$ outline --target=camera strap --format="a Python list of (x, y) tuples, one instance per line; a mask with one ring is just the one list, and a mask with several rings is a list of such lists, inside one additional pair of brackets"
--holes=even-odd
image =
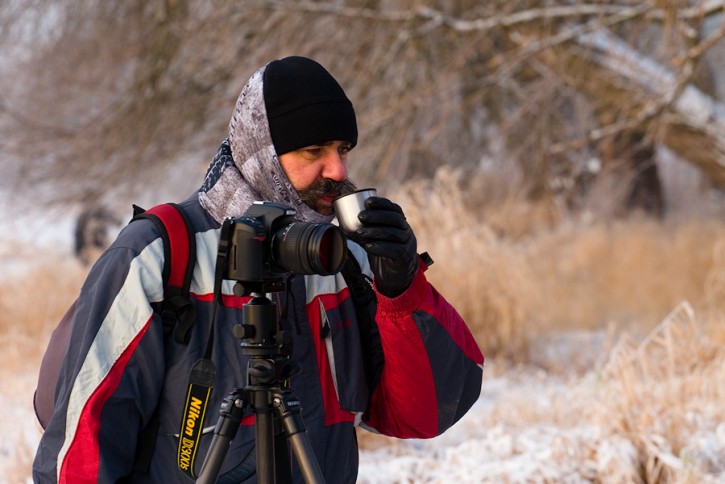
[(182, 471), (193, 479), (197, 477), (194, 471), (199, 442), (203, 431), (203, 425), (209, 400), (214, 384), (216, 373), (215, 365), (209, 359), (201, 358), (194, 364), (191, 371), (179, 438), (177, 457), (177, 464)]
[(359, 263), (353, 254), (348, 252), (346, 260), (341, 270), (354, 304), (362, 348), (363, 365), (368, 385), (368, 389), (370, 396), (379, 382), (384, 364), (384, 356), (379, 331), (375, 317), (377, 309), (377, 297), (373, 285), (372, 280), (363, 274)]
[(214, 333), (217, 308), (221, 301), (221, 287), (229, 249), (229, 238), (231, 230), (231, 220), (227, 219), (222, 225), (216, 263), (214, 285), (213, 304), (211, 321), (204, 357), (196, 361), (191, 370), (182, 419), (177, 452), (177, 464), (180, 470), (193, 479), (196, 479), (195, 466), (200, 440), (203, 432), (204, 422), (210, 397), (216, 380), (216, 369), (214, 364), (211, 360), (214, 341)]

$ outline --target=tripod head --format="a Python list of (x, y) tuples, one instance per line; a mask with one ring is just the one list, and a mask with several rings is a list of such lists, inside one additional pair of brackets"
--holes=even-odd
[[(251, 293), (252, 299), (242, 306), (242, 322), (233, 327), (233, 333), (235, 337), (241, 340), (243, 348), (250, 347), (255, 347), (270, 350), (269, 354), (273, 354), (272, 350), (278, 346), (278, 339), (277, 334), (279, 333), (277, 309), (276, 304), (267, 297), (266, 294), (258, 292)], [(235, 286), (235, 295), (241, 283), (237, 282)], [(257, 352), (248, 353), (244, 352), (250, 356), (254, 356)], [(285, 284), (281, 284), (282, 291)]]
[(288, 380), (299, 372), (301, 368), (298, 362), (290, 359), (292, 352), (293, 341), (289, 332), (281, 329), (279, 324), (276, 304), (264, 294), (253, 293), (251, 300), (242, 306), (242, 323), (234, 326), (233, 331), (234, 336), (241, 340), (242, 353), (250, 357), (247, 372), (249, 385), (256, 386), (260, 385), (269, 386), (284, 386)]

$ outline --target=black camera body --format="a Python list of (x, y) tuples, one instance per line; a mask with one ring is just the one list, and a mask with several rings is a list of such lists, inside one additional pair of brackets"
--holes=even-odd
[(290, 274), (306, 274), (332, 275), (338, 273), (344, 263), (347, 253), (347, 249), (345, 237), (339, 228), (331, 224), (317, 224), (295, 220), (296, 210), (285, 205), (267, 201), (260, 201), (253, 204), (242, 217), (226, 220), (229, 225), (229, 251), (225, 278), (241, 282), (243, 295), (259, 291), (270, 292)]

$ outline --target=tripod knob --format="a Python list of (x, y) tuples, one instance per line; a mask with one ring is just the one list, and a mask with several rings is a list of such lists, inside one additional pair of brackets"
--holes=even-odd
[(264, 385), (273, 383), (276, 375), (275, 363), (273, 361), (265, 359), (253, 359), (249, 361), (247, 370), (248, 376), (251, 384), (256, 385)]
[(245, 339), (252, 338), (255, 333), (255, 329), (253, 326), (244, 324), (237, 324), (232, 327), (232, 332), (235, 338), (240, 339)]

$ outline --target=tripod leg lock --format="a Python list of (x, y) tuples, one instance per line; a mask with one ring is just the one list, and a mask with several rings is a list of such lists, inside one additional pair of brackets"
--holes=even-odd
[(235, 390), (227, 395), (223, 401), (220, 410), (220, 417), (215, 428), (214, 433), (231, 441), (236, 434), (240, 423), (245, 411), (247, 404), (241, 391)]
[(228, 394), (223, 401), (220, 410), (220, 416), (215, 427), (214, 434), (210, 447), (205, 457), (197, 482), (199, 484), (207, 484), (215, 483), (230, 444), (235, 437), (247, 405), (247, 401), (244, 397), (244, 390), (236, 389)]
[(275, 394), (273, 400), (273, 405), (280, 418), (288, 437), (290, 437), (301, 432), (306, 432), (301, 416), (302, 408), (300, 400), (290, 392), (284, 392), (280, 394)]

